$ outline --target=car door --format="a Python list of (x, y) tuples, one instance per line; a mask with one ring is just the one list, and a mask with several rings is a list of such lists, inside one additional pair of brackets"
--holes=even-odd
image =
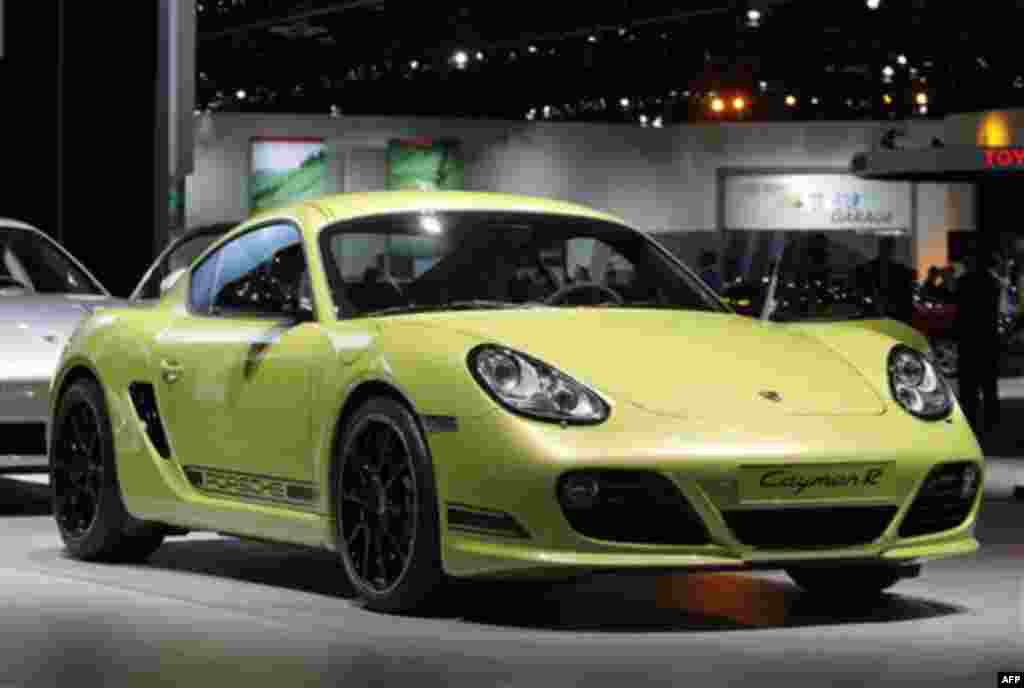
[(314, 499), (315, 445), (312, 429), (311, 396), (318, 369), (332, 359), (331, 346), (314, 314), (307, 286), (306, 259), (300, 232), (292, 224), (276, 223), (254, 229), (231, 240), (203, 260), (193, 271), (189, 288), (189, 308), (159, 335), (155, 348), (157, 386), (173, 454), (191, 480), (208, 491), (235, 498), (310, 505)]

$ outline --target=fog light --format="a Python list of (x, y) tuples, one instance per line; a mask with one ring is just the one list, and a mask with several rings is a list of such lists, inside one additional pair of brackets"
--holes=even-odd
[(565, 479), (562, 485), (562, 500), (565, 507), (572, 509), (590, 509), (596, 504), (600, 489), (598, 481), (594, 477), (584, 476), (570, 476)]
[(973, 465), (969, 465), (963, 470), (961, 493), (961, 498), (966, 499), (972, 496), (977, 488), (980, 473), (977, 467)]

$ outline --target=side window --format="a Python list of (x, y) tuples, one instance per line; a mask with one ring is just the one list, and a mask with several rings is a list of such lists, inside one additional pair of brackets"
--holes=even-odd
[(175, 271), (186, 270), (207, 247), (219, 238), (220, 234), (201, 234), (181, 243), (163, 258), (146, 281), (139, 292), (139, 299), (158, 299), (162, 294), (162, 285), (165, 279), (171, 276)]
[(190, 293), (189, 297), (191, 310), (195, 313), (205, 315), (210, 313), (212, 290), (219, 266), (223, 249), (220, 249), (207, 257), (198, 268), (193, 271), (190, 284)]
[(264, 227), (242, 235), (222, 247), (218, 252), (210, 309), (211, 314), (236, 315), (250, 315), (260, 317), (295, 316), (301, 312), (312, 313), (309, 282), (301, 236), (292, 225), (281, 224)]

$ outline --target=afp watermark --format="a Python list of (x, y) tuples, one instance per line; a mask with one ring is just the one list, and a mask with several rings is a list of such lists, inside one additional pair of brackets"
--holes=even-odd
[(1024, 671), (1020, 672), (999, 672), (997, 686), (1024, 686)]

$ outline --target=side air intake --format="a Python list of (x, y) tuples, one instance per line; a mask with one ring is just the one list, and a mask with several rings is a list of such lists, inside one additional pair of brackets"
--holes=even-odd
[(170, 457), (170, 449), (164, 429), (158, 411), (153, 387), (150, 383), (136, 382), (129, 385), (129, 392), (133, 405), (138, 416), (145, 424), (146, 433), (150, 441), (160, 456), (166, 459)]

